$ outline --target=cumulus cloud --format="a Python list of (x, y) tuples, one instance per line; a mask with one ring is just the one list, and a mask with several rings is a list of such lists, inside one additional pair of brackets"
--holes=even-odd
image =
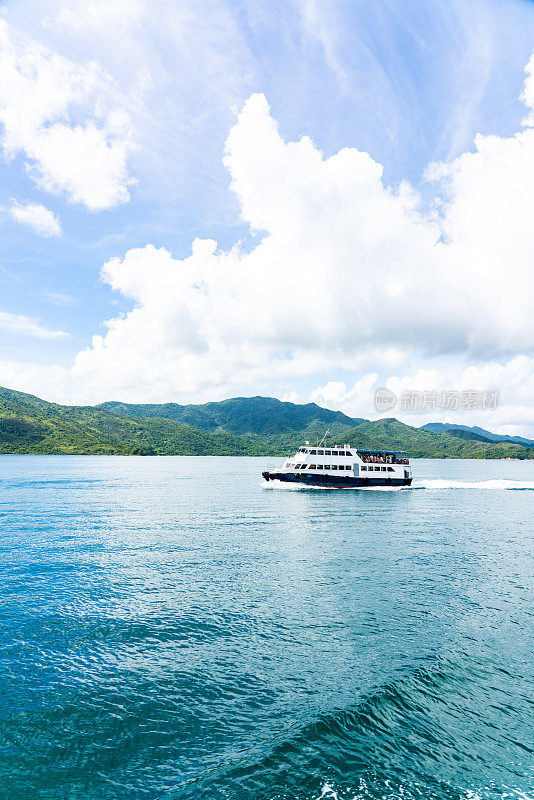
[(1, 141), (5, 157), (10, 158), (23, 153), (28, 172), (38, 187), (52, 193), (66, 193), (71, 201), (81, 203), (91, 210), (106, 209), (128, 201), (132, 180), (128, 174), (127, 159), (134, 146), (128, 116), (122, 109), (108, 107), (106, 87), (110, 80), (94, 63), (84, 66), (76, 65), (35, 43), (26, 44), (12, 38), (5, 20), (0, 20), (0, 107)]
[[(506, 361), (491, 361), (459, 368), (458, 363), (454, 361), (442, 363), (437, 367), (419, 367), (404, 375), (392, 375), (382, 380), (377, 373), (366, 374), (351, 387), (343, 381), (331, 381), (311, 391), (311, 399), (323, 407), (339, 409), (350, 416), (362, 416), (370, 418), (400, 416), (409, 424), (419, 426), (431, 421), (441, 420), (461, 424), (478, 425), (503, 433), (524, 433), (534, 435), (534, 356), (517, 355)], [(473, 392), (498, 392), (496, 407), (464, 409), (441, 409), (439, 403), (440, 392)], [(407, 392), (427, 393), (436, 397), (436, 407), (427, 404), (413, 409), (402, 409), (401, 394)], [(396, 399), (395, 407), (383, 412), (377, 412), (374, 407), (375, 390), (385, 387), (392, 392)]]
[(352, 388), (347, 388), (345, 381), (329, 381), (324, 386), (320, 386), (311, 392), (310, 399), (317, 404), (326, 408), (335, 408), (355, 417), (363, 415), (368, 416), (372, 407), (372, 401), (378, 378), (378, 372), (365, 374), (361, 379), (356, 381)]
[(9, 333), (26, 335), (42, 339), (57, 339), (67, 336), (66, 332), (54, 330), (42, 325), (37, 321), (27, 316), (0, 311), (0, 329)]
[(13, 201), (9, 209), (10, 216), (20, 223), (31, 227), (38, 235), (46, 237), (61, 236), (61, 227), (59, 219), (47, 208), (44, 205), (32, 202), (23, 204)]
[[(425, 209), (419, 195), (407, 182), (395, 187), (384, 184), (382, 167), (366, 153), (347, 147), (327, 159), (307, 136), (291, 143), (282, 139), (265, 97), (257, 93), (248, 99), (229, 135), (224, 158), (243, 217), (256, 239), (221, 251), (213, 240), (195, 240), (190, 256), (179, 260), (165, 249), (147, 245), (106, 262), (101, 277), (114, 290), (131, 299), (133, 310), (108, 321), (105, 328), (75, 360), (70, 379), (92, 399), (194, 399), (227, 396), (239, 388), (284, 384), (284, 394), (297, 379), (342, 370), (358, 377), (352, 390), (337, 381), (326, 383), (311, 395), (321, 403), (349, 407), (362, 416), (378, 375), (406, 380), (438, 359), (472, 370), (489, 362), (493, 382), (513, 385), (516, 395), (509, 397), (509, 408), (525, 408), (519, 378), (512, 380), (517, 363), (532, 365), (534, 322), (532, 314), (534, 231), (530, 217), (532, 186), (534, 182), (534, 130), (529, 121), (513, 136), (478, 135), (474, 150), (449, 163), (429, 166), (428, 179), (435, 182), (437, 202)], [(530, 66), (522, 98), (531, 114), (534, 104)]]

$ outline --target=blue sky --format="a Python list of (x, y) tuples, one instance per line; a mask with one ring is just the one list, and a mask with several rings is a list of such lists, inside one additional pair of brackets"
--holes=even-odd
[[(480, 251), (481, 224), (471, 209), (462, 154), (479, 154), (475, 135), (512, 142), (527, 114), (520, 97), (534, 42), (534, 4), (525, 0), (498, 2), (371, 2), (220, 2), (182, 3), (19, 0), (2, 4), (4, 32), (0, 78), (0, 130), (3, 136), (0, 275), (0, 383), (62, 401), (91, 402), (107, 399), (201, 401), (240, 394), (270, 393), (303, 401), (313, 399), (358, 415), (372, 416), (372, 394), (378, 386), (434, 388), (497, 388), (516, 387), (495, 414), (476, 421), (507, 431), (528, 431), (534, 422), (529, 416), (530, 330), (503, 328), (498, 338), (480, 333), (485, 322), (466, 323), (465, 309), (486, 292), (484, 267), (474, 268), (445, 318), (458, 320), (453, 329), (428, 315), (428, 305), (444, 303), (448, 290), (444, 283), (434, 297), (425, 281), (405, 287), (407, 266), (395, 266), (395, 245), (381, 243), (353, 270), (349, 246), (335, 241), (349, 230), (325, 232), (315, 251), (325, 254), (309, 283), (324, 294), (326, 340), (299, 332), (300, 287), (307, 277), (304, 253), (316, 227), (304, 199), (307, 169), (295, 176), (291, 192), (278, 191), (261, 169), (263, 158), (275, 174), (279, 144), (265, 130), (271, 119), (283, 144), (309, 137), (325, 160), (350, 147), (383, 167), (379, 186), (394, 194), (408, 184), (427, 230), (405, 258), (417, 258), (437, 216), (444, 217), (432, 251), (448, 238)], [(195, 238), (217, 240), (220, 269), (228, 270), (230, 288), (221, 286), (207, 257), (190, 265), (217, 308), (200, 307), (193, 298), (179, 305), (189, 286), (173, 283), (166, 295), (177, 298), (175, 306), (159, 311), (153, 300), (157, 280), (165, 287), (189, 256)], [(369, 195), (355, 196), (338, 175), (334, 190), (325, 169), (313, 185), (319, 196), (336, 193), (334, 221), (347, 212), (357, 228)], [(380, 286), (391, 286), (384, 307), (398, 316), (399, 331), (358, 318), (358, 292), (381, 315)], [(246, 283), (266, 252), (285, 264), (258, 296)], [(116, 258), (129, 270), (128, 253), (137, 247), (144, 257), (137, 285), (105, 264)], [(457, 246), (452, 267), (434, 263), (438, 282), (465, 260), (460, 277), (477, 256)], [(427, 169), (431, 163), (456, 164), (451, 182), (436, 186)], [(267, 295), (261, 331), (242, 307)], [(238, 295), (241, 319), (230, 324), (220, 316), (223, 306)], [(355, 303), (344, 308), (330, 288), (345, 279)], [(145, 247), (164, 248), (173, 259), (160, 270)], [(277, 319), (277, 308), (295, 309), (294, 333)], [(515, 230), (508, 233), (511, 259), (519, 247), (527, 259), (528, 241), (518, 241)], [(288, 232), (274, 212), (286, 202)], [(249, 97), (263, 94), (268, 105), (246, 106)], [(519, 288), (526, 272), (520, 267), (509, 279)], [(492, 246), (508, 269), (500, 241)], [(395, 306), (387, 306), (392, 296), (409, 298)], [(529, 172), (512, 159), (510, 171)], [(302, 256), (293, 281), (285, 278)], [(259, 208), (268, 191), (273, 206)], [(496, 283), (486, 305), (501, 293)], [(230, 254), (237, 244), (241, 255), (236, 262)], [(311, 149), (300, 155), (315, 164)], [(121, 325), (105, 326), (110, 319), (127, 321)], [(400, 242), (413, 235), (402, 228)], [(142, 354), (136, 364), (135, 339)], [(161, 318), (167, 326), (155, 336)], [(355, 254), (364, 240), (351, 243)], [(319, 201), (312, 214), (323, 215)], [(459, 421), (474, 422), (465, 412)]]

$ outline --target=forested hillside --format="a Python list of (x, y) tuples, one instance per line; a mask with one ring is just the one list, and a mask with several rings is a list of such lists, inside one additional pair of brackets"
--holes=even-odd
[(273, 398), (240, 398), (202, 405), (182, 406), (176, 404), (150, 405), (133, 405), (111, 402), (96, 406), (65, 406), (48, 402), (28, 394), (0, 388), (0, 454), (106, 454), (129, 455), (257, 455), (283, 456), (292, 452), (306, 440), (313, 442), (322, 437), (327, 427), (330, 432), (329, 441), (369, 449), (409, 450), (411, 457), (474, 458), (534, 458), (534, 449), (511, 442), (480, 441), (481, 435), (462, 439), (447, 430), (438, 431), (412, 427), (392, 418), (371, 422), (324, 409), (314, 404), (301, 405), (282, 402)]

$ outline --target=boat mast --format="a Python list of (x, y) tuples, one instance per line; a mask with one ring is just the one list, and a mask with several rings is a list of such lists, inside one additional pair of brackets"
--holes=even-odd
[(324, 441), (325, 440), (327, 435), (329, 434), (329, 430), (327, 429), (323, 437), (320, 442), (319, 444), (318, 442), (318, 447), (322, 446)]

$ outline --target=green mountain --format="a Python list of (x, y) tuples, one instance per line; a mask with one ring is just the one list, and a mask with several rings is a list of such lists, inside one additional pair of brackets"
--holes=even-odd
[(454, 436), (461, 438), (467, 439), (471, 438), (480, 441), (517, 444), (530, 448), (534, 448), (534, 440), (518, 436), (514, 436), (495, 434), (477, 426), (472, 427), (450, 423), (429, 423), (421, 427), (421, 429), (441, 432), (445, 431)]
[(348, 439), (348, 443), (354, 446), (408, 451), (412, 457), (475, 458), (534, 458), (534, 452), (519, 445), (504, 443), (482, 442), (470, 440), (462, 440), (450, 435), (449, 431), (441, 432), (429, 431), (407, 425), (395, 419), (382, 419), (375, 422), (366, 422), (356, 428)]
[(315, 442), (323, 436), (327, 427), (330, 431), (329, 441), (367, 449), (408, 450), (413, 457), (472, 458), (534, 458), (534, 450), (514, 443), (461, 439), (447, 431), (437, 431), (415, 428), (393, 419), (383, 419), (375, 422), (354, 418), (310, 404), (302, 405), (287, 403), (271, 398), (240, 398), (202, 405), (182, 406), (176, 404), (138, 405), (107, 403), (96, 406), (62, 406), (27, 394), (0, 388), (0, 453), (23, 454), (222, 455), (253, 455), (280, 456), (290, 454), (305, 441)]
[(207, 431), (224, 430), (238, 435), (253, 434), (261, 436), (297, 432), (316, 427), (323, 435), (326, 427), (340, 432), (344, 429), (350, 429), (366, 421), (360, 418), (351, 418), (342, 413), (322, 408), (313, 403), (301, 405), (281, 401), (274, 398), (257, 396), (237, 398), (200, 405), (156, 404), (140, 405), (112, 402), (106, 402), (97, 407), (117, 414), (135, 419), (162, 418), (169, 419)]
[(0, 453), (71, 454), (191, 454), (254, 455), (262, 452), (257, 442), (240, 439), (224, 431), (213, 434), (167, 419), (133, 419), (109, 412), (99, 407), (65, 406), (47, 402), (33, 396), (0, 388)]

